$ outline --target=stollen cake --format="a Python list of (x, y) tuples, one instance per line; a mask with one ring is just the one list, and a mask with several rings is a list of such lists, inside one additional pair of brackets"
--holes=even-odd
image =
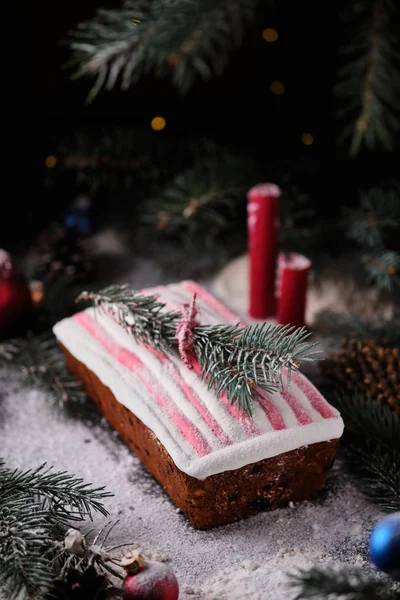
[[(343, 422), (337, 410), (330, 405), (304, 375), (292, 371), (290, 389), (287, 385), (287, 374), (283, 374), (284, 391), (268, 393), (262, 391), (251, 416), (221, 394), (218, 398), (195, 370), (189, 370), (178, 354), (167, 355), (137, 342), (105, 311), (89, 308), (57, 323), (54, 332), (65, 354), (69, 369), (83, 382), (87, 392), (107, 419), (165, 489), (178, 508), (184, 513), (195, 528), (207, 529), (238, 520), (262, 510), (269, 509), (310, 498), (321, 490), (334, 459), (338, 441), (343, 431)], [(195, 294), (200, 324), (235, 324), (240, 320), (204, 289), (192, 281), (144, 290), (143, 294), (157, 294), (169, 309), (179, 311)]]

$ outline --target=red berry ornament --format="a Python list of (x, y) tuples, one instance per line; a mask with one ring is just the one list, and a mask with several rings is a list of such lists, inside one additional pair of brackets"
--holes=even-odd
[(164, 563), (149, 561), (144, 561), (140, 555), (131, 554), (122, 561), (122, 565), (127, 572), (122, 588), (124, 600), (178, 600), (179, 594), (179, 587), (178, 582), (171, 568)]
[(25, 278), (13, 262), (9, 254), (0, 248), (0, 332), (10, 326), (22, 313), (25, 308), (30, 304), (31, 298), (29, 287)]

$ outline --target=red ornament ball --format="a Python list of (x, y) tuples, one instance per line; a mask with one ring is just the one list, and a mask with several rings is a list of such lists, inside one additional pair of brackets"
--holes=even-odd
[(0, 332), (10, 327), (30, 304), (31, 298), (29, 286), (27, 281), (23, 275), (13, 262), (10, 255), (5, 251), (0, 248)]
[(179, 594), (179, 587), (178, 582), (171, 568), (164, 563), (149, 561), (145, 561), (138, 574), (129, 574), (125, 577), (122, 588), (124, 600), (178, 600)]

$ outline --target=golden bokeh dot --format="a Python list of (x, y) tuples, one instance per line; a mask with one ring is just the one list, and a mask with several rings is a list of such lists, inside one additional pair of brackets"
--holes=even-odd
[(45, 162), (45, 166), (48, 168), (53, 168), (56, 166), (57, 162), (57, 158), (55, 156), (49, 155), (51, 156), (46, 157)]
[(273, 42), (277, 41), (279, 36), (277, 31), (275, 29), (271, 28), (267, 28), (262, 32), (262, 36), (265, 41), (269, 42)]
[(285, 90), (285, 88), (283, 83), (279, 81), (273, 81), (270, 85), (270, 90), (272, 94), (276, 95), (280, 95), (284, 94)]
[(303, 133), (301, 137), (301, 140), (304, 145), (312, 145), (314, 140), (313, 136), (309, 133)]
[(164, 129), (166, 125), (166, 121), (163, 117), (159, 116), (157, 116), (152, 119), (151, 124), (152, 129), (156, 131), (160, 131)]

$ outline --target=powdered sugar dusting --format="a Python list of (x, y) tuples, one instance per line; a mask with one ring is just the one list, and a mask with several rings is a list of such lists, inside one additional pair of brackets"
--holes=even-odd
[[(175, 572), (181, 589), (180, 600), (261, 600), (269, 597), (275, 600), (290, 600), (295, 596), (287, 585), (287, 571), (316, 562), (322, 565), (344, 562), (370, 568), (367, 546), (369, 532), (381, 515), (378, 509), (362, 499), (338, 460), (330, 477), (327, 490), (314, 500), (271, 512), (267, 512), (237, 523), (206, 532), (193, 530), (183, 515), (179, 513), (161, 488), (90, 403), (67, 414), (59, 411), (43, 393), (21, 386), (11, 371), (0, 370), (0, 425), (1, 453), (10, 467), (32, 468), (46, 462), (61, 470), (67, 470), (97, 485), (105, 485), (116, 497), (105, 501), (112, 521), (119, 520), (109, 539), (110, 546), (131, 541), (143, 548), (143, 555), (153, 560), (164, 558)], [(94, 528), (104, 524), (104, 519), (96, 516)]]
[[(171, 587), (176, 590), (177, 582), (176, 578), (170, 567), (160, 562), (146, 561), (144, 569), (137, 575), (133, 576), (138, 585), (141, 594), (146, 597), (149, 597), (150, 592), (155, 589), (162, 590), (170, 589)], [(128, 588), (129, 590), (129, 582), (127, 581)], [(171, 600), (174, 597), (171, 594)]]

